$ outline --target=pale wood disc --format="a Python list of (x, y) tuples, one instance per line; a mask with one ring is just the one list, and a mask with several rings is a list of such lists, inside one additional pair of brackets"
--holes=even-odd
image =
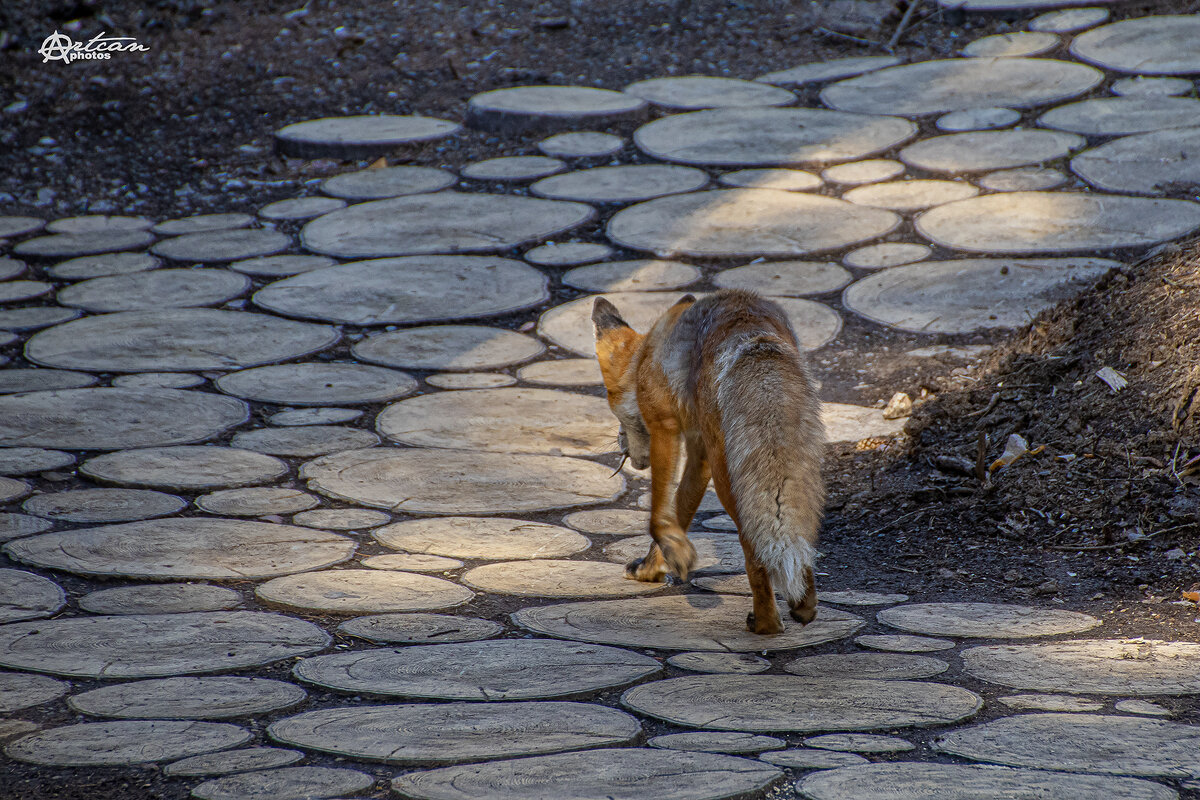
[(212, 446), (145, 448), (112, 453), (90, 459), (79, 468), (83, 474), (100, 481), (130, 486), (193, 490), (208, 490), (271, 482), (287, 473), (288, 466), (278, 459), (262, 454), (235, 448)]
[(797, 793), (808, 800), (853, 800), (883, 796), (893, 800), (980, 800), (1002, 797), (1035, 797), (1046, 800), (1074, 800), (1081, 797), (1106, 797), (1127, 800), (1173, 800), (1175, 793), (1168, 787), (1142, 780), (1091, 775), (1075, 775), (1037, 770), (1019, 770), (1000, 767), (931, 763), (901, 763), (865, 764), (811, 774), (797, 783)]
[(970, 648), (963, 652), (964, 666), (971, 675), (986, 681), (1016, 688), (1053, 692), (1117, 695), (1175, 695), (1200, 694), (1200, 644), (1154, 640), (1089, 639), (1022, 645), (1001, 645)]
[(760, 82), (786, 86), (816, 83), (851, 77), (902, 63), (901, 59), (891, 56), (871, 56), (843, 58), (804, 64), (789, 69), (768, 73), (755, 79)]
[(1200, 73), (1200, 16), (1190, 15), (1149, 16), (1124, 20), (1097, 28), (1075, 37), (1070, 48), (1072, 54), (1081, 59), (1114, 71), (1147, 75), (1191, 75)]
[(164, 615), (63, 618), (11, 624), (0, 628), (0, 665), (58, 675), (114, 679), (152, 677), (224, 671), (257, 666), (322, 650), (330, 644), (330, 636), (311, 623), (277, 614), (232, 611)]
[(943, 684), (909, 681), (884, 681), (835, 678), (818, 679), (776, 675), (696, 675), (642, 684), (624, 692), (622, 704), (635, 711), (689, 727), (757, 732), (770, 731), (862, 731), (906, 727), (923, 727), (952, 724), (974, 715), (982, 707), (982, 699), (971, 691)]
[(250, 772), (286, 766), (302, 759), (305, 755), (299, 751), (265, 747), (251, 747), (189, 757), (166, 765), (163, 769), (164, 774), (171, 777), (202, 777)]
[(428, 370), (479, 370), (494, 369), (529, 360), (541, 354), (546, 348), (532, 337), (504, 329), (477, 325), (437, 325), (404, 329), (374, 335), (354, 344), (351, 353), (363, 360), (391, 366)]
[(778, 769), (762, 762), (721, 754), (674, 751), (651, 748), (621, 748), (596, 750), (456, 766), (400, 775), (391, 782), (394, 790), (404, 797), (420, 800), (468, 800), (485, 797), (491, 800), (529, 800), (534, 797), (562, 800), (591, 800), (600, 796), (608, 800), (640, 800), (649, 796), (661, 800), (718, 800), (749, 795), (761, 791), (783, 776)]
[(356, 172), (346, 173), (326, 179), (321, 185), (321, 191), (334, 197), (353, 201), (372, 200), (438, 191), (454, 184), (458, 179), (451, 173), (437, 168), (417, 166), (396, 166), (361, 170)]
[(40, 391), (48, 391), (89, 387), (98, 382), (97, 378), (84, 372), (38, 368), (11, 368), (0, 371), (0, 394)]
[[(610, 503), (624, 491), (624, 479), (603, 465), (569, 457), (409, 448), (374, 448), (321, 457), (302, 466), (300, 476), (309, 481), (309, 488), (332, 497), (354, 503), (408, 513), (451, 514), (529, 512)], [(396, 486), (405, 486), (405, 495), (397, 494)]]
[(153, 232), (162, 235), (175, 236), (247, 228), (254, 222), (253, 216), (245, 213), (214, 213), (167, 220), (159, 223), (152, 228)]
[(79, 607), (92, 613), (115, 615), (179, 613), (229, 610), (242, 605), (242, 596), (232, 589), (204, 584), (171, 583), (120, 587), (92, 591), (79, 599)]
[(483, 641), (352, 651), (305, 659), (294, 668), (295, 676), (307, 682), (350, 693), (458, 700), (523, 700), (580, 695), (634, 682), (660, 671), (662, 666), (653, 658), (616, 648), (551, 640), (529, 639), (494, 639)]
[(163, 269), (148, 272), (95, 278), (75, 284), (58, 292), (57, 301), (63, 305), (79, 307), (88, 311), (100, 313), (216, 305), (244, 294), (252, 284), (247, 276), (221, 269)]
[(71, 687), (69, 683), (40, 675), (10, 672), (0, 672), (0, 712), (5, 714), (51, 702), (68, 693)]
[[(991, 328), (1020, 327), (1040, 311), (1077, 294), (1118, 263), (1104, 259), (1084, 258), (981, 258), (921, 262), (878, 271), (849, 286), (843, 293), (843, 303), (850, 310), (875, 322), (916, 333), (964, 333)], [(979, 198), (1011, 196), (1007, 194)]]
[(248, 407), (242, 401), (207, 393), (159, 389), (84, 388), (0, 396), (0, 445), (25, 445), (72, 450), (113, 450), (183, 444), (207, 440), (245, 422), (249, 414)]
[(784, 741), (775, 737), (743, 733), (729, 732), (700, 731), (656, 736), (647, 741), (648, 746), (671, 750), (718, 753), (741, 754), (751, 754), (771, 750), (781, 749), (787, 745)]
[(616, 420), (605, 400), (592, 396), (539, 388), (502, 388), (427, 394), (393, 404), (379, 414), (376, 420), (377, 430), (390, 440), (417, 447), (436, 447), (494, 452), (538, 453), (574, 456), (591, 456), (612, 451), (616, 445)]
[(436, 519), (412, 520), (389, 525), (373, 532), (374, 538), (385, 546), (405, 551), (474, 560), (499, 560), (564, 557), (586, 550), (592, 545), (587, 538), (565, 528), (543, 523), (497, 517), (448, 517)]
[(261, 516), (269, 514), (289, 514), (313, 508), (319, 503), (318, 499), (312, 495), (296, 489), (265, 487), (251, 487), (235, 489), (223, 490), (200, 496), (195, 501), (198, 508), (212, 514), (235, 516)]
[(284, 200), (272, 203), (259, 209), (258, 215), (264, 219), (275, 220), (306, 220), (344, 207), (348, 204), (340, 198), (312, 196)]
[(614, 154), (620, 151), (624, 144), (624, 138), (613, 134), (591, 131), (579, 131), (552, 135), (538, 143), (538, 149), (548, 156), (563, 158), (600, 158)]
[(277, 428), (264, 428), (236, 433), (231, 442), (233, 446), (271, 455), (304, 457), (308, 458), (331, 453), (372, 447), (380, 443), (379, 437), (370, 431), (341, 426), (318, 425)]
[(12, 252), (18, 255), (40, 258), (68, 258), (139, 249), (153, 242), (155, 238), (151, 233), (144, 231), (119, 231), (94, 234), (55, 234), (24, 240), (13, 247)]
[(124, 312), (88, 317), (63, 324), (34, 335), (26, 345), (26, 358), (41, 365), (108, 372), (235, 370), (300, 357), (322, 350), (338, 341), (339, 333), (331, 327), (247, 312), (202, 308)]
[(534, 180), (565, 171), (567, 167), (566, 163), (558, 159), (545, 156), (515, 156), (486, 159), (467, 165), (461, 171), (464, 178), (483, 181), (525, 181)]
[(417, 115), (394, 115), (380, 114), (321, 118), (292, 124), (275, 132), (276, 147), (282, 153), (302, 158), (336, 158), (346, 160), (363, 159), (385, 154), (398, 148), (453, 135), (462, 128), (457, 122)]
[(0, 568), (0, 623), (8, 623), (51, 616), (66, 604), (66, 595), (62, 588), (52, 581), (36, 574), (16, 569)]
[(513, 260), (482, 256), (430, 256), (367, 260), (321, 269), (277, 281), (253, 294), (255, 305), (281, 314), (358, 325), (404, 324), (500, 315), (537, 305), (548, 299), (546, 276), (531, 267)]
[(143, 521), (49, 533), (10, 542), (3, 548), (8, 555), (31, 564), (81, 574), (130, 577), (144, 579), (241, 579), (266, 578), (325, 567), (349, 560), (357, 545), (347, 537), (313, 529), (245, 520), (193, 517)]
[(427, 376), (425, 380), (429, 385), (446, 390), (465, 390), (498, 388), (517, 384), (517, 378), (501, 373), (441, 373)]
[(362, 566), (374, 569), (416, 572), (444, 572), (459, 569), (464, 566), (463, 562), (456, 559), (427, 554), (397, 553), (372, 556), (362, 560)]
[(760, 82), (747, 81), (733, 78), (693, 75), (691, 76), (656, 78), (638, 81), (625, 87), (625, 92), (645, 100), (658, 107), (673, 110), (695, 110), (711, 108), (784, 106), (796, 103), (796, 97), (792, 92)]
[(827, 106), (848, 112), (913, 116), (993, 106), (1027, 108), (1072, 98), (1088, 92), (1103, 81), (1103, 73), (1090, 67), (1058, 60), (1034, 58), (971, 58), (927, 61), (893, 67), (835, 83), (821, 90), (821, 99)]
[(916, 748), (909, 740), (897, 737), (871, 734), (849, 733), (847, 734), (829, 734), (806, 738), (804, 742), (805, 746), (839, 752), (874, 753), (888, 753), (907, 752)]
[(289, 575), (267, 581), (256, 588), (256, 596), (262, 601), (291, 608), (337, 614), (381, 613), (430, 610), (450, 608), (470, 601), (475, 596), (472, 591), (449, 581), (421, 574), (363, 569), (345, 569)]
[(82, 281), (87, 278), (98, 278), (110, 275), (126, 275), (131, 272), (143, 272), (154, 269), (163, 262), (151, 255), (144, 253), (105, 253), (101, 255), (86, 255), (46, 267), (47, 275), (60, 281)]
[(819, 165), (860, 159), (884, 152), (912, 138), (917, 131), (913, 123), (896, 117), (859, 115), (814, 108), (771, 108), (754, 107), (718, 109), (666, 116), (643, 126), (635, 132), (634, 140), (639, 149), (651, 156), (665, 161), (704, 166), (774, 166)]
[(1088, 630), (1101, 624), (1100, 620), (1089, 615), (1062, 609), (1003, 604), (977, 603), (926, 603), (900, 605), (878, 612), (877, 619), (881, 622), (908, 632), (945, 636), (997, 638), (1019, 638), (1076, 633)]
[(953, 641), (923, 636), (896, 634), (861, 635), (855, 639), (856, 644), (873, 649), (893, 652), (912, 653), (930, 652), (953, 649), (956, 645)]
[(594, 215), (593, 208), (584, 204), (507, 195), (444, 191), (435, 193), (361, 203), (319, 217), (306, 225), (300, 234), (304, 246), (314, 252), (346, 258), (365, 258), (433, 253), (482, 253), (501, 252), (516, 246), (549, 238), (590, 221)]
[(611, 563), (577, 560), (534, 559), (536, 560), (503, 562), (475, 567), (462, 576), (463, 583), (485, 592), (521, 596), (566, 598), (587, 597), (626, 597), (653, 593), (664, 588), (666, 584), (635, 581), (626, 578), (623, 566)]
[(599, 127), (644, 115), (648, 104), (639, 98), (620, 92), (583, 86), (559, 85), (537, 85), (497, 89), (481, 93), (469, 98), (467, 114), (467, 125), (491, 131), (513, 133), (536, 130), (548, 131), (567, 130), (584, 126)]
[(297, 705), (306, 699), (307, 693), (299, 686), (281, 681), (250, 677), (215, 676), (211, 677), (177, 677), (130, 682), (106, 686), (70, 696), (67, 704), (76, 711), (94, 716), (127, 719), (221, 719), (265, 714)]
[(23, 508), (30, 513), (47, 519), (86, 523), (133, 521), (171, 515), (186, 507), (187, 502), (179, 497), (151, 490), (135, 489), (97, 488), (40, 494), (25, 501)]
[(133, 720), (70, 725), (34, 733), (7, 745), (4, 749), (5, 754), (18, 761), (48, 766), (113, 766), (167, 761), (239, 746), (251, 740), (253, 735), (247, 730), (230, 724), (187, 721)]
[(479, 702), (332, 708), (308, 712), (271, 723), (267, 733), (278, 742), (321, 752), (395, 764), (435, 764), (560, 752), (629, 742), (641, 732), (639, 721), (624, 712), (598, 705), (562, 702), (518, 702), (487, 704)]
[(753, 674), (765, 671), (772, 665), (767, 660), (749, 653), (729, 653), (700, 651), (675, 654), (666, 660), (674, 667), (694, 672), (717, 674)]
[(936, 244), (952, 249), (998, 254), (1043, 253), (1064, 253), (1144, 246), (1176, 239), (1200, 228), (1200, 205), (1182, 200), (1144, 198), (1075, 192), (1010, 192), (980, 196), (934, 208), (918, 217), (915, 224), (918, 233)]
[(416, 381), (404, 372), (376, 366), (337, 362), (302, 362), (265, 366), (227, 374), (217, 379), (216, 385), (222, 392), (246, 399), (278, 404), (319, 406), (331, 403), (354, 404), (381, 403), (412, 393), (416, 388)]
[(1122, 775), (1157, 776), (1180, 778), (1195, 775), (1200, 769), (1200, 727), (1137, 717), (1078, 714), (1047, 713), (1010, 716), (980, 725), (955, 730), (935, 739), (932, 746), (937, 750), (973, 760), (1040, 769)]
[(225, 776), (204, 782), (194, 788), (191, 797), (200, 800), (313, 800), (357, 793), (371, 787), (376, 781), (370, 774), (351, 769), (302, 766), (260, 770)]
[(845, 638), (864, 624), (862, 618), (827, 608), (821, 609), (816, 620), (805, 627), (786, 620), (784, 633), (770, 637), (757, 635), (745, 630), (749, 603), (742, 597), (706, 594), (647, 597), (581, 602), (526, 608), (512, 614), (514, 622), (538, 633), (563, 638), (607, 644), (675, 650), (704, 650), (747, 652), (790, 649)]
[(495, 622), (479, 618), (426, 613), (388, 614), (360, 617), (342, 622), (338, 629), (341, 633), (378, 643), (417, 644), (432, 644), (474, 641), (493, 637), (502, 631), (502, 626)]
[[(856, 678), (891, 680), (929, 678), (944, 672), (950, 667), (947, 662), (932, 657), (899, 653), (850, 653), (846, 654), (831, 654), (803, 657), (787, 664), (783, 667), (789, 673), (806, 677), (825, 678), (840, 676)], [(821, 600), (828, 600), (828, 596), (822, 595)]]
[(247, 229), (188, 234), (163, 240), (151, 248), (151, 252), (168, 260), (203, 263), (220, 263), (276, 254), (288, 248), (292, 242), (291, 236), (279, 231), (262, 229)]

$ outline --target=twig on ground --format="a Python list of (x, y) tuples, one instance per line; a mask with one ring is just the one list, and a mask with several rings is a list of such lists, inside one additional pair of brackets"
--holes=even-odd
[(1001, 392), (997, 391), (992, 394), (986, 406), (982, 410), (965, 414), (964, 416), (969, 418), (978, 416), (980, 417), (985, 416), (997, 406), (1001, 396)]
[(1119, 542), (1117, 543), (1102, 545), (1089, 545), (1091, 546), (1080, 545), (1045, 546), (1047, 550), (1076, 552), (1109, 550), (1126, 546), (1134, 542)]
[(908, 6), (893, 34), (885, 46), (885, 49), (891, 53), (900, 41), (903, 35), (909, 26), (917, 8), (920, 4), (920, 0), (908, 0)]
[(823, 27), (818, 27), (813, 29), (813, 33), (827, 37), (847, 40), (863, 46), (877, 46), (881, 44), (880, 42), (839, 32)]
[(987, 435), (984, 431), (979, 431), (977, 437), (977, 449), (975, 467), (974, 466), (975, 475), (981, 484), (986, 484), (988, 480), (988, 476), (986, 459), (987, 449)]
[(868, 537), (876, 535), (883, 532), (896, 525), (900, 522), (915, 515), (920, 513), (922, 509), (920, 509), (907, 513), (876, 529), (867, 534)]
[(1199, 522), (1189, 522), (1149, 533), (1139, 538), (1126, 541), (1102, 545), (1076, 545), (1046, 546), (1047, 550), (1066, 551), (1090, 551), (1114, 549), (1143, 542), (1161, 534), (1174, 532), (1180, 530), (1200, 526)]

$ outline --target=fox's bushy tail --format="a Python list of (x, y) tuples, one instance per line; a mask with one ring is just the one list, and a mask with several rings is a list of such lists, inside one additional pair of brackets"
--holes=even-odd
[(717, 397), (725, 448), (725, 458), (741, 531), (753, 547), (757, 559), (767, 570), (774, 586), (794, 607), (806, 596), (805, 570), (813, 567), (816, 554), (815, 544), (824, 506), (824, 483), (820, 472), (825, 440), (819, 405), (802, 355), (790, 343), (771, 333), (752, 333), (730, 339), (719, 353), (716, 366)]

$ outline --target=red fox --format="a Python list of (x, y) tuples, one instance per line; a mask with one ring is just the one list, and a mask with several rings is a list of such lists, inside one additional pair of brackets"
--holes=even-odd
[[(619, 445), (636, 469), (651, 468), (651, 548), (645, 557), (627, 565), (627, 577), (643, 581), (662, 581), (669, 570), (685, 581), (695, 566), (696, 552), (686, 533), (711, 478), (722, 504), (736, 523), (754, 599), (746, 627), (755, 634), (777, 634), (784, 630), (775, 604), (775, 588), (787, 599), (792, 617), (804, 625), (816, 618), (816, 593), (813, 569), (816, 539), (825, 501), (821, 470), (824, 436), (817, 400), (804, 356), (782, 308), (752, 291), (719, 291), (700, 300), (687, 294), (661, 316), (645, 336), (634, 331), (611, 302), (597, 297), (593, 310), (597, 352), (610, 407), (620, 422)], [(683, 443), (686, 464), (672, 503), (670, 493)]]

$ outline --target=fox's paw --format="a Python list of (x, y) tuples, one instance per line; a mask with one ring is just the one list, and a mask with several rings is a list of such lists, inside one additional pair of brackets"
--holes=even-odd
[(800, 606), (790, 609), (790, 616), (795, 620), (803, 625), (806, 625), (814, 620), (817, 616), (817, 609), (814, 604), (812, 607)]
[(626, 567), (625, 572), (625, 578), (645, 582), (664, 582), (666, 577), (666, 570), (661, 567), (654, 564), (648, 563), (646, 558), (641, 558), (629, 563)]
[(678, 576), (681, 582), (686, 582), (694, 569), (697, 559), (696, 551), (692, 543), (685, 538), (667, 543), (662, 547), (664, 559), (671, 572)]
[(750, 632), (761, 635), (776, 635), (784, 632), (784, 627), (780, 619), (776, 617), (772, 620), (765, 620), (763, 624), (759, 624), (753, 611), (747, 615), (747, 628)]

